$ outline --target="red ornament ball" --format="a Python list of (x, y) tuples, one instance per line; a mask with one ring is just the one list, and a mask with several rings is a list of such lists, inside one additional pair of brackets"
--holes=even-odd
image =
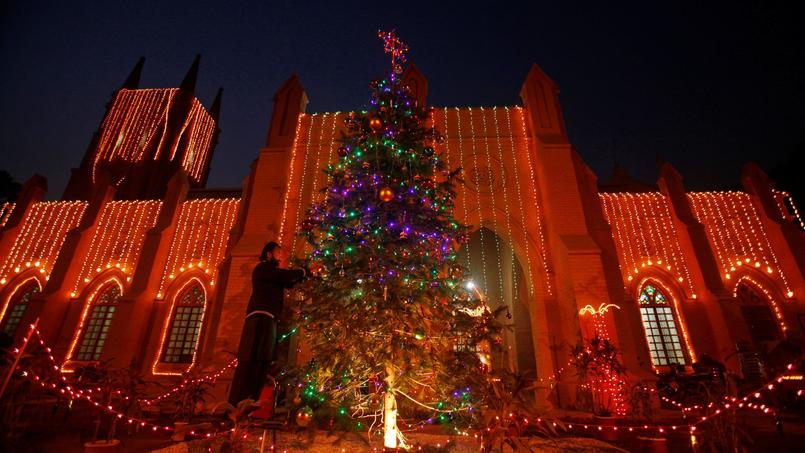
[(348, 151), (346, 147), (342, 146), (340, 147), (339, 147), (337, 151), (339, 156), (341, 157), (345, 157), (348, 153)]
[(373, 118), (369, 120), (369, 126), (371, 130), (375, 132), (379, 131), (382, 127), (382, 121), (378, 118)]
[(388, 202), (394, 199), (394, 194), (391, 188), (387, 187), (383, 187), (385, 188), (381, 188), (379, 192), (379, 196), (380, 200), (384, 202)]
[(314, 414), (312, 409), (308, 406), (304, 406), (306, 407), (301, 408), (297, 411), (295, 420), (297, 424), (301, 427), (306, 427), (310, 424), (313, 419)]

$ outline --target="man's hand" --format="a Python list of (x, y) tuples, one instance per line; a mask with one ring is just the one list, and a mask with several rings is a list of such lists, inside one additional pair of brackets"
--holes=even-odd
[(311, 274), (315, 276), (319, 276), (322, 270), (323, 266), (321, 263), (317, 262), (312, 262), (309, 267), (309, 270)]

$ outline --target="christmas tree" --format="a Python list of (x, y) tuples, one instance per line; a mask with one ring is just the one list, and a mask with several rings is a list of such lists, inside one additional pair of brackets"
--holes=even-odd
[(320, 269), (307, 284), (307, 298), (300, 308), (301, 320), (314, 356), (303, 396), (335, 408), (338, 415), (347, 418), (372, 416), (383, 425), (384, 446), (393, 448), (406, 443), (397, 426), (397, 404), (430, 413), (431, 420), (454, 420), (471, 414), (482, 398), (477, 391), (486, 370), (488, 344), (498, 341), (495, 316), (465, 278), (465, 270), (458, 262), (457, 251), (467, 239), (468, 228), (453, 217), (455, 189), (460, 169), (449, 169), (436, 150), (442, 139), (430, 122), (431, 108), (416, 104), (402, 79), (406, 48), (393, 31), (378, 33), (391, 57), (391, 69), (384, 79), (371, 82), (372, 93), (368, 110), (352, 113), (346, 118), (339, 161), (325, 170), (328, 177), (325, 199), (311, 208), (302, 224), (302, 234), (311, 247), (305, 261), (313, 269)]

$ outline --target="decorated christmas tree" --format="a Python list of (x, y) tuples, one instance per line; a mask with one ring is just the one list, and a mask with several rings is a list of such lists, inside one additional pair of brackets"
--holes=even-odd
[(301, 322), (312, 350), (313, 360), (306, 376), (305, 398), (336, 409), (336, 415), (355, 422), (367, 417), (375, 428), (382, 422), (385, 447), (405, 446), (405, 439), (397, 428), (398, 403), (433, 420), (454, 420), (471, 415), (483, 397), (476, 391), (485, 375), (489, 344), (499, 341), (496, 319), (467, 279), (457, 257), (458, 250), (467, 239), (468, 229), (453, 217), (455, 190), (460, 169), (449, 169), (437, 150), (442, 139), (430, 121), (431, 109), (415, 102), (402, 78), (406, 47), (393, 32), (378, 33), (391, 57), (391, 68), (384, 79), (371, 82), (371, 101), (366, 111), (354, 112), (346, 118), (338, 162), (324, 170), (329, 177), (324, 200), (310, 209), (300, 231), (311, 247), (306, 259), (308, 266), (320, 270), (307, 284), (307, 298), (300, 308)]

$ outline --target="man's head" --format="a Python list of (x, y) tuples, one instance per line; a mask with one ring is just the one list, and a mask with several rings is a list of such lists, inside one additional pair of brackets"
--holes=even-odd
[(272, 241), (265, 245), (261, 253), (260, 257), (260, 261), (275, 261), (280, 267), (284, 267), (287, 264), (288, 256), (287, 252), (277, 243)]

